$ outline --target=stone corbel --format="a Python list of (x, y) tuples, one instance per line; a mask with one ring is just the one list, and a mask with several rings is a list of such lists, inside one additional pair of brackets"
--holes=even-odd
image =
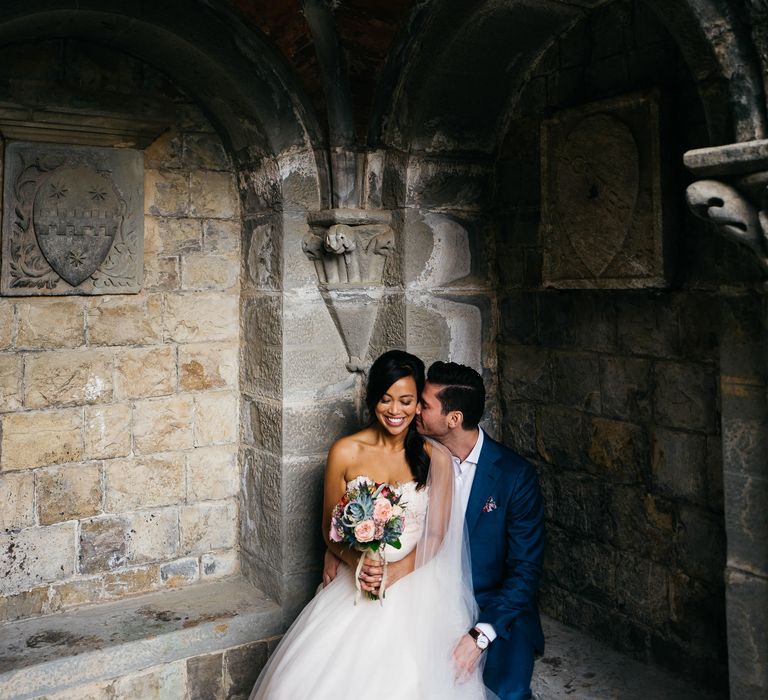
[(346, 208), (314, 212), (309, 219), (311, 230), (302, 243), (303, 252), (314, 263), (320, 291), (348, 352), (349, 360), (346, 365), (349, 372), (364, 372), (367, 366), (366, 360), (381, 299), (384, 293), (383, 274), (386, 260), (395, 250), (395, 236), (390, 224), (391, 216), (389, 211)]
[(768, 274), (768, 139), (688, 151), (683, 160), (690, 171), (701, 178), (689, 186), (686, 194), (689, 208), (698, 217), (715, 224), (723, 235), (747, 247), (763, 270)]

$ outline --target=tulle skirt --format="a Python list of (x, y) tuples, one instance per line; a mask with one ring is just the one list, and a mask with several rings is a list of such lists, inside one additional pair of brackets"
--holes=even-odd
[(470, 678), (460, 683), (455, 681), (452, 651), (457, 641), (472, 625), (472, 602), (463, 600), (454, 572), (446, 571), (440, 576), (439, 558), (401, 579), (387, 591), (383, 604), (363, 597), (356, 604), (353, 571), (341, 564), (337, 577), (308, 604), (286, 634), (257, 681), (250, 699), (279, 700), (394, 700), (485, 700), (488, 696), (481, 680), (481, 668)]

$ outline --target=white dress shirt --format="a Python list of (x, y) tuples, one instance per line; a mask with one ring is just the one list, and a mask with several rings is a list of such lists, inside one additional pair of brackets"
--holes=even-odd
[[(463, 514), (466, 515), (466, 510), (480, 454), (483, 446), (484, 438), (484, 433), (482, 429), (478, 429), (479, 434), (476, 443), (466, 458), (461, 463), (457, 457), (452, 456), (455, 478), (456, 492)], [(490, 639), (492, 642), (497, 636), (493, 626), (487, 623), (479, 623), (474, 625)]]

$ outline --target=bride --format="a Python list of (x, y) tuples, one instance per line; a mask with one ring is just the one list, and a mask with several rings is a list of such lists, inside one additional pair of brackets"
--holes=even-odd
[[(258, 679), (250, 700), (343, 700), (364, 697), (368, 700), (486, 699), (481, 667), (468, 677), (456, 677), (452, 653), (457, 642), (476, 619), (462, 509), (453, 506), (453, 466), (448, 452), (437, 443), (427, 442), (416, 432), (414, 421), (425, 379), (423, 362), (414, 355), (396, 349), (382, 354), (371, 367), (365, 398), (372, 420), (369, 426), (334, 443), (328, 455), (324, 489), (323, 532), (328, 548), (343, 561), (336, 578), (316, 595), (291, 626)], [(350, 484), (362, 477), (400, 487), (406, 515), (400, 550), (385, 545), (383, 555), (388, 561), (409, 560), (397, 570), (411, 571), (398, 579), (388, 577), (384, 600), (356, 599), (355, 571), (361, 554), (329, 540), (331, 512)], [(363, 570), (359, 580), (362, 590), (377, 593), (381, 582)]]

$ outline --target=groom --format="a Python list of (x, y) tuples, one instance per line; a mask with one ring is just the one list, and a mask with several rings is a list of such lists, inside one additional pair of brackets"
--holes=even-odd
[(544, 641), (536, 601), (536, 597), (544, 550), (544, 523), (543, 504), (535, 469), (526, 460), (488, 436), (478, 425), (484, 411), (485, 391), (481, 376), (472, 368), (454, 363), (435, 362), (428, 371), (417, 422), (419, 432), (442, 443), (453, 455), (457, 496), (464, 507), (470, 547), (474, 593), (479, 609), (479, 618), (473, 628), (458, 641), (454, 654), (459, 671), (471, 671), (483, 653), (487, 654), (483, 681), (502, 700), (526, 700), (531, 697), (530, 685), (535, 654), (543, 651)]

